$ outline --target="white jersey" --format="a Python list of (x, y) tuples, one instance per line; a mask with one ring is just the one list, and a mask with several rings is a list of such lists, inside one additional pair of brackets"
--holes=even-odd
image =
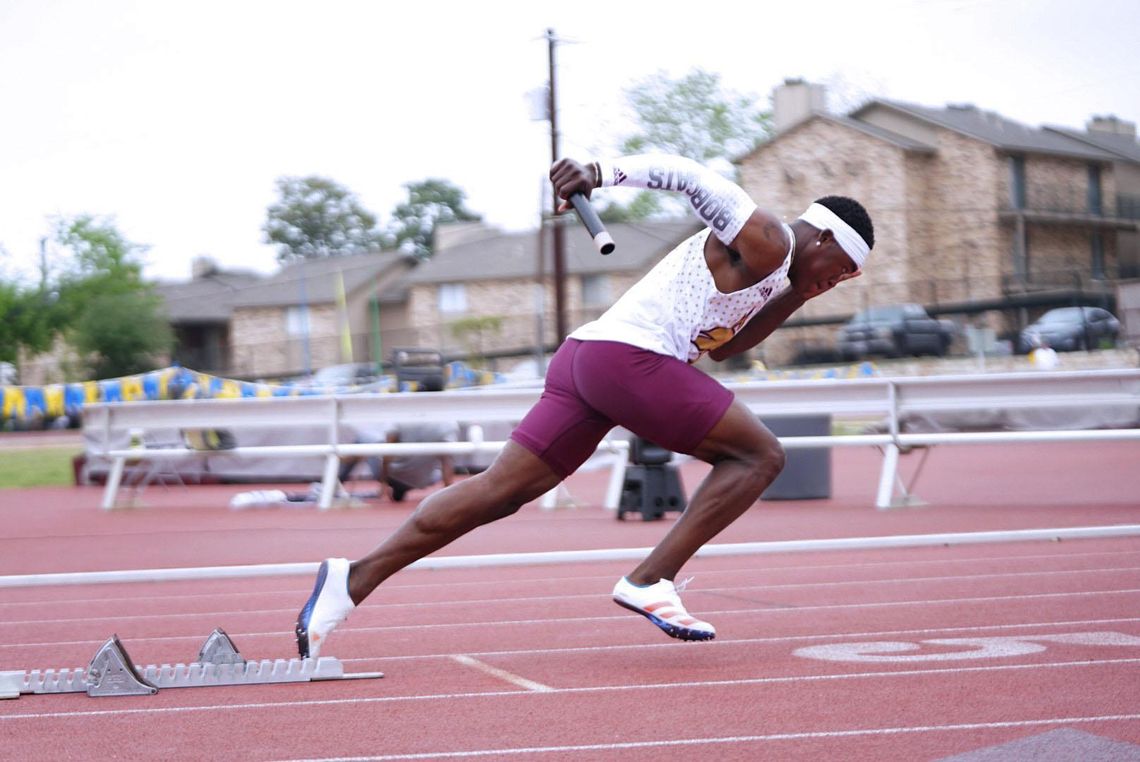
[(584, 325), (572, 332), (570, 338), (588, 341), (613, 341), (632, 345), (692, 363), (711, 350), (729, 341), (772, 297), (783, 289), (792, 259), (792, 244), (781, 266), (764, 279), (746, 289), (726, 294), (718, 290), (703, 254), (710, 230), (704, 229), (683, 242), (667, 255), (598, 319)]

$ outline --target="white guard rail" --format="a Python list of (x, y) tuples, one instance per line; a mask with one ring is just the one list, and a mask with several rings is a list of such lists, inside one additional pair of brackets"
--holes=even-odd
[[(875, 507), (890, 508), (896, 488), (899, 450), (943, 444), (1140, 440), (1140, 370), (1109, 370), (1105, 371), (1039, 372), (935, 377), (753, 382), (727, 385), (758, 417), (769, 418), (823, 415), (885, 420), (884, 434), (781, 437), (785, 449), (849, 446), (877, 446), (884, 452)], [(425, 394), (419, 393), (93, 404), (84, 409), (84, 428), (96, 430), (112, 463), (104, 493), (103, 508), (113, 508), (126, 462), (187, 457), (189, 449), (106, 449), (112, 433), (127, 430), (318, 426), (327, 427), (327, 441), (323, 444), (240, 447), (224, 451), (228, 457), (316, 456), (325, 457), (320, 507), (332, 505), (340, 456), (362, 455), (459, 454), (499, 452), (504, 442), (350, 444), (338, 442), (338, 431), (354, 424), (431, 422), (518, 423), (538, 398), (542, 390), (485, 388)], [(901, 433), (900, 420), (906, 415), (991, 410), (1051, 410), (1111, 408), (1122, 410), (1129, 428)], [(621, 494), (626, 458), (616, 456), (605, 499), (606, 506), (615, 509)], [(627, 452), (628, 442), (605, 440), (598, 451)]]

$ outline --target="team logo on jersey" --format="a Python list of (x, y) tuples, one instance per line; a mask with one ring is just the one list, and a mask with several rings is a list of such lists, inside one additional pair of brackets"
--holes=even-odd
[(726, 326), (719, 326), (714, 328), (702, 331), (698, 335), (692, 342), (700, 354), (706, 353), (728, 342), (734, 336), (735, 332), (733, 329)]
[(710, 329), (702, 330), (692, 342), (699, 354), (695, 357), (690, 359), (690, 362), (694, 362), (706, 353), (730, 341), (735, 335), (756, 313), (759, 309), (754, 309), (741, 317), (732, 327), (718, 326)]

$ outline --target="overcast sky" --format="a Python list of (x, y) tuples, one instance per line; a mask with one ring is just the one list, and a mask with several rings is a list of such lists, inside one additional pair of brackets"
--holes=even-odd
[(1082, 127), (1092, 113), (1140, 121), (1140, 3), (1135, 0), (851, 0), (781, 3), (639, 1), (511, 2), (252, 1), (0, 0), (0, 248), (0, 275), (33, 272), (53, 215), (111, 215), (127, 239), (150, 246), (144, 260), (150, 278), (186, 279), (194, 256), (208, 254), (226, 266), (272, 272), (276, 258), (261, 229), (279, 176), (321, 174), (347, 187), (386, 224), (409, 182), (441, 176), (466, 190), (470, 208), (504, 229), (535, 227), (550, 150), (546, 123), (532, 121), (526, 94), (547, 81), (545, 30), (551, 26), (566, 43), (557, 49), (564, 156), (610, 154), (627, 128), (622, 89), (660, 69), (678, 77), (697, 66), (720, 75), (726, 87), (767, 101), (771, 89), (789, 76), (841, 84), (846, 99), (876, 95), (932, 106), (968, 102), (1026, 123)]

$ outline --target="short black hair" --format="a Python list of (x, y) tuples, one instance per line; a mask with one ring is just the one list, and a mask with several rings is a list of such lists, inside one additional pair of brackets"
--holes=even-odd
[(829, 195), (818, 199), (814, 202), (829, 209), (855, 230), (864, 240), (871, 249), (874, 245), (874, 231), (871, 219), (865, 208), (857, 200), (844, 196)]

